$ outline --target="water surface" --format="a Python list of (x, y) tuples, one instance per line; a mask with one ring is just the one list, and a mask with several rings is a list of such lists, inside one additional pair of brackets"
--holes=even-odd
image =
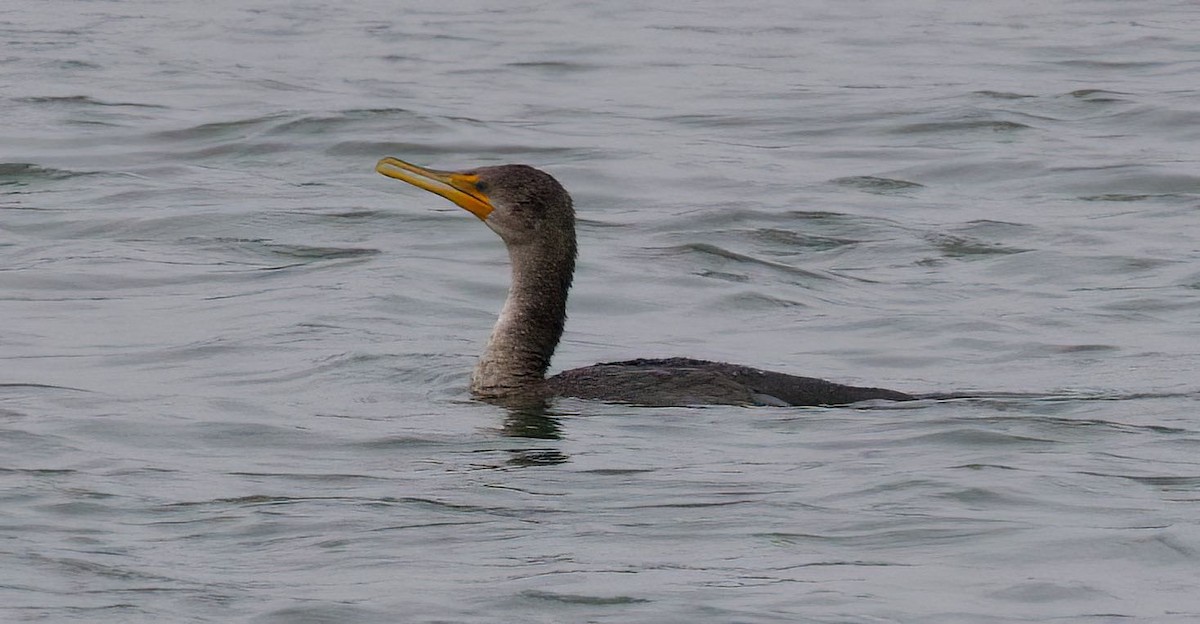
[[(527, 3), (402, 6), (391, 2), (15, 2), (0, 11), (0, 457), (0, 620), (16, 622), (256, 622), (1193, 622), (1200, 614), (1200, 426), (1197, 422), (1200, 320), (1200, 92), (1200, 14), (1189, 2), (789, 2), (633, 4)], [(691, 355), (915, 392), (962, 392), (986, 398), (830, 409), (651, 409), (563, 400), (546, 413), (513, 413), (468, 399), (466, 378), (506, 292), (507, 262), (499, 239), (469, 215), (438, 198), (372, 173), (384, 154), (444, 169), (521, 161), (554, 173), (574, 194), (580, 216), (581, 264), (555, 369), (640, 356)]]

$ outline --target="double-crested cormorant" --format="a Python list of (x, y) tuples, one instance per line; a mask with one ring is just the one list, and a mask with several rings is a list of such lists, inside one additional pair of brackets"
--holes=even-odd
[(431, 170), (388, 157), (378, 161), (377, 172), (438, 194), (474, 214), (504, 240), (512, 266), (512, 282), (505, 304), (471, 379), (471, 391), (478, 398), (506, 403), (565, 396), (651, 406), (677, 406), (711, 404), (752, 405), (839, 405), (874, 399), (911, 400), (914, 396), (886, 389), (851, 386), (731, 364), (682, 358), (642, 359), (601, 364), (568, 370), (546, 379), (545, 374), (564, 328), (566, 304), (575, 266), (576, 248), (574, 208), (569, 194), (551, 175), (526, 165), (501, 165), (458, 172)]

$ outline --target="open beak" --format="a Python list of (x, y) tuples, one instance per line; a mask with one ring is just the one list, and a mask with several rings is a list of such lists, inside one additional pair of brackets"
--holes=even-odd
[(447, 199), (485, 221), (494, 209), (486, 194), (479, 190), (476, 185), (479, 179), (477, 175), (428, 169), (413, 165), (392, 157), (385, 157), (378, 162), (375, 169), (380, 174), (403, 181), (441, 196)]

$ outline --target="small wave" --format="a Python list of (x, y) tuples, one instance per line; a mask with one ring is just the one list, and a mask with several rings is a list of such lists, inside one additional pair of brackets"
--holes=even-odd
[(1116, 193), (1106, 193), (1097, 195), (1083, 196), (1079, 197), (1080, 200), (1087, 201), (1122, 202), (1134, 202), (1172, 196), (1169, 194), (1138, 194)]
[(357, 258), (371, 256), (381, 253), (378, 249), (369, 248), (329, 247), (265, 243), (262, 247), (274, 255), (311, 260), (326, 260), (350, 258)]
[(1055, 62), (1057, 64), (1066, 67), (1084, 68), (1091, 69), (1124, 70), (1149, 69), (1163, 67), (1169, 63), (1152, 61), (1103, 61), (1091, 59), (1069, 59)]
[(310, 246), (306, 245), (273, 243), (263, 239), (217, 238), (206, 242), (224, 247), (233, 247), (267, 259), (277, 259), (281, 258), (294, 261), (282, 266), (255, 267), (259, 270), (274, 270), (327, 261), (370, 257), (381, 253), (378, 249), (370, 248), (324, 246)]
[(1017, 122), (1001, 120), (959, 120), (955, 121), (929, 122), (903, 125), (891, 131), (897, 134), (923, 134), (947, 132), (977, 131), (981, 130), (999, 133), (1008, 133), (1031, 129), (1031, 126)]
[(921, 184), (904, 180), (872, 176), (851, 176), (832, 179), (832, 183), (838, 185), (877, 194), (893, 194), (925, 187)]
[(18, 98), (16, 102), (35, 104), (55, 104), (112, 107), (130, 107), (164, 109), (169, 108), (161, 105), (133, 102), (113, 102), (100, 100), (84, 95), (76, 95), (74, 96), (33, 96)]
[(652, 602), (650, 600), (626, 596), (594, 596), (575, 594), (567, 594), (536, 590), (526, 590), (521, 594), (528, 598), (561, 603), (579, 605), (622, 605)]
[(1099, 89), (1091, 88), (1089, 89), (1081, 89), (1073, 91), (1067, 94), (1069, 97), (1090, 102), (1102, 103), (1119, 102), (1125, 101), (1125, 98), (1116, 96), (1127, 94)]
[(305, 134), (312, 135), (328, 133), (365, 120), (421, 120), (424, 116), (413, 110), (402, 108), (377, 108), (373, 109), (351, 109), (332, 114), (320, 115), (307, 115), (287, 120), (270, 127), (265, 133), (270, 135), (289, 134)]
[(9, 185), (24, 185), (34, 181), (49, 180), (60, 180), (82, 176), (97, 175), (101, 172), (85, 172), (46, 167), (32, 163), (12, 162), (14, 163), (0, 163), (0, 186)]
[(1034, 98), (1038, 96), (1017, 93), (986, 90), (979, 91), (975, 91), (974, 94), (989, 98), (1005, 100), (1010, 100)]
[(224, 138), (244, 135), (250, 130), (261, 129), (282, 119), (288, 119), (291, 115), (283, 114), (272, 114), (228, 121), (211, 122), (180, 129), (160, 131), (150, 136), (154, 138), (169, 140), (182, 140)]
[(1023, 253), (1030, 249), (1011, 247), (984, 241), (971, 237), (939, 233), (926, 236), (927, 240), (941, 252), (943, 257), (953, 258), (1004, 255)]
[(723, 297), (717, 304), (718, 309), (727, 309), (733, 312), (744, 312), (750, 310), (766, 310), (784, 308), (809, 307), (805, 303), (759, 292), (748, 291)]
[(11, 389), (18, 389), (23, 391), (30, 390), (81, 392), (90, 393), (91, 391), (86, 389), (52, 384), (36, 383), (25, 383), (16, 382), (12, 383), (0, 383), (0, 391)]
[(759, 265), (802, 277), (826, 280), (831, 279), (829, 276), (806, 270), (787, 264), (763, 259), (730, 250), (708, 243), (689, 243), (658, 250), (671, 255), (683, 255), (692, 254), (744, 263)]
[(588, 63), (557, 61), (529, 61), (525, 62), (513, 62), (506, 65), (509, 67), (520, 69), (531, 69), (544, 71), (548, 73), (561, 74), (608, 69), (608, 66), (596, 63)]

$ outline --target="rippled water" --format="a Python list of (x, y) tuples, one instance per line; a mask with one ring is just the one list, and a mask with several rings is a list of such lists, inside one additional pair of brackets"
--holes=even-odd
[[(412, 7), (390, 2), (48, 2), (17, 0), (0, 7), (0, 561), (0, 620), (66, 622), (1194, 622), (1200, 615), (1200, 382), (1200, 37), (1200, 13), (1191, 2), (902, 2), (458, 3)], [(555, 369), (638, 356), (691, 355), (915, 392), (978, 393), (979, 399), (839, 409), (646, 409), (564, 400), (549, 414), (509, 413), (466, 397), (467, 376), (506, 290), (505, 254), (496, 236), (450, 203), (372, 173), (384, 154), (442, 168), (517, 161), (548, 169), (573, 191), (581, 215), (581, 267)]]

